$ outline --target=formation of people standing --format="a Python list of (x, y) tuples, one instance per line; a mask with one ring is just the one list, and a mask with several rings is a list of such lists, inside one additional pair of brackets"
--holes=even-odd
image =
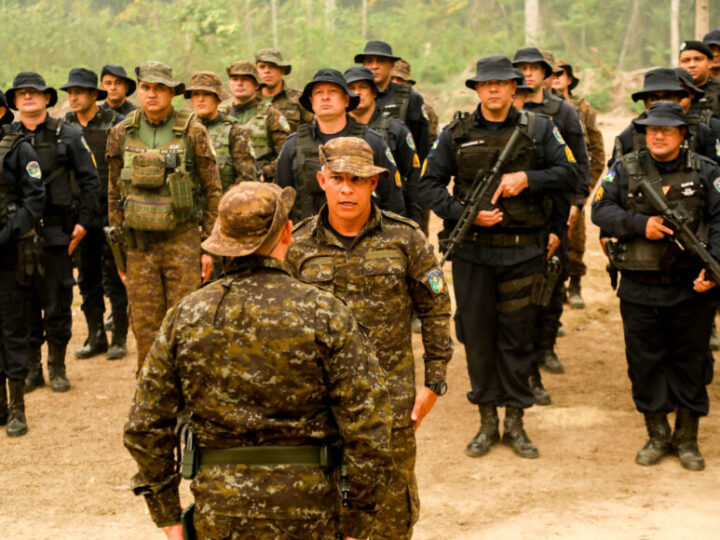
[[(38, 73), (20, 72), (1, 101), (3, 178), (1, 219), (0, 320), (4, 350), (0, 415), (10, 437), (27, 433), (23, 394), (45, 385), (40, 348), (46, 342), (49, 387), (58, 393), (70, 390), (65, 358), (72, 327), (71, 309), (75, 265), (89, 335), (74, 357), (123, 359), (130, 327), (136, 338), (138, 385), (123, 440), (140, 467), (132, 489), (145, 496), (152, 519), (171, 538), (182, 538), (179, 478), (191, 479), (195, 505), (181, 517), (202, 538), (410, 538), (421, 507), (415, 478), (416, 430), (447, 387), (444, 374), (453, 352), (449, 288), (427, 233), (430, 210), (443, 220), (440, 251), (469, 208), (479, 208), (449, 257), (456, 301), (455, 332), (466, 353), (472, 403), (478, 406), (480, 429), (465, 448), (467, 457), (483, 457), (500, 441), (523, 459), (541, 455), (525, 429), (524, 410), (551, 402), (540, 372), (563, 373), (564, 367), (555, 350), (564, 303), (583, 309), (584, 205), (604, 170), (603, 142), (592, 107), (572, 93), (579, 81), (571, 65), (533, 47), (518, 50), (513, 57), (485, 55), (464, 85), (478, 96), (475, 110), (457, 113), (441, 131), (437, 115), (414, 88), (409, 66), (386, 42), (370, 40), (345, 71), (323, 66), (300, 91), (285, 84), (292, 67), (276, 49), (260, 49), (253, 61), (239, 60), (226, 68), (228, 93), (219, 74), (199, 70), (185, 86), (162, 61), (143, 62), (130, 78), (121, 66), (107, 64), (98, 75), (85, 67), (71, 69), (64, 90), (72, 111), (59, 120), (48, 115), (58, 96)], [(614, 272), (621, 272), (619, 295), (635, 404), (646, 419), (650, 439), (635, 460), (648, 466), (675, 452), (688, 470), (705, 467), (697, 442), (698, 418), (708, 413), (707, 385), (712, 378), (711, 332), (717, 287), (701, 252), (720, 257), (720, 82), (709, 75), (720, 61), (720, 31), (712, 31), (703, 42), (683, 42), (679, 69), (651, 69), (635, 98), (648, 109), (617, 138), (608, 171), (596, 192), (592, 213)], [(417, 391), (411, 339), (414, 325), (422, 335), (425, 375)], [(665, 222), (644, 191), (649, 185), (669, 208)], [(182, 464), (176, 462), (176, 425), (185, 445)], [(183, 111), (172, 107), (177, 95), (189, 100)], [(666, 414), (676, 411), (676, 428), (671, 431)], [(137, 91), (139, 109), (126, 100)], [(106, 320), (103, 295), (112, 307)]]

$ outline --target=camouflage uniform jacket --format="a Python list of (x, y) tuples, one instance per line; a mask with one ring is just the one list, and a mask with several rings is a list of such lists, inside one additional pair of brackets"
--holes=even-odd
[[(210, 234), (217, 215), (217, 209), (222, 193), (221, 185), (214, 151), (207, 130), (197, 119), (193, 118), (189, 125), (187, 136), (190, 148), (193, 150), (194, 178), (200, 185), (204, 200), (202, 228), (205, 236)], [(110, 226), (122, 226), (124, 219), (123, 207), (120, 195), (120, 178), (123, 165), (123, 142), (126, 132), (125, 122), (122, 122), (110, 130), (108, 137), (106, 154), (109, 172), (108, 193), (108, 214)], [(174, 122), (175, 110), (163, 122)], [(143, 112), (141, 122), (148, 122)]]
[(413, 221), (373, 206), (370, 218), (347, 250), (327, 222), (327, 205), (317, 215), (302, 222), (297, 226), (285, 261), (292, 273), (300, 279), (333, 293), (347, 304), (358, 322), (367, 332), (386, 376), (386, 383), (393, 402), (393, 429), (411, 426), (411, 413), (415, 398), (415, 370), (411, 339), (411, 323), (414, 308), (422, 324), (426, 384), (445, 381), (446, 366), (452, 356), (453, 346), (449, 326), (451, 306), (447, 288), (430, 244)]
[[(250, 138), (249, 132), (244, 128), (232, 117), (219, 113), (213, 120), (199, 119), (208, 131), (218, 158), (218, 163), (223, 191), (227, 190), (232, 185), (244, 181), (257, 181), (257, 174), (255, 156)], [(220, 154), (225, 150), (229, 151), (231, 162), (232, 174), (227, 176), (232, 176), (232, 182), (229, 182), (230, 178), (225, 179), (223, 174), (224, 164), (220, 164)], [(233, 123), (228, 132), (223, 128), (227, 123)], [(226, 132), (229, 140), (224, 140)]]
[(283, 80), (281, 91), (272, 97), (263, 95), (264, 100), (270, 99), (273, 106), (281, 112), (289, 123), (292, 133), (295, 132), (300, 124), (305, 123), (311, 124), (314, 123), (314, 114), (301, 106), (298, 100), (302, 94), (301, 90), (291, 88), (285, 85)]
[(597, 124), (597, 114), (587, 100), (582, 97), (572, 97), (571, 102), (578, 110), (585, 137), (590, 162), (591, 176), (590, 180), (591, 190), (596, 185), (605, 167), (605, 154), (603, 136)]
[[(313, 444), (342, 439), (351, 492), (350, 511), (343, 514), (342, 533), (366, 539), (371, 529), (374, 505), (381, 500), (391, 464), (389, 445), (391, 417), (389, 399), (378, 364), (348, 309), (338, 299), (289, 276), (282, 263), (272, 258), (252, 256), (234, 260), (232, 269), (226, 276), (188, 295), (169, 311), (141, 371), (123, 442), (140, 467), (132, 482), (134, 492), (144, 494), (153, 520), (159, 527), (178, 522), (181, 511), (178, 490), (179, 478), (173, 457), (175, 417), (184, 406), (188, 411), (199, 448), (220, 449), (242, 446), (291, 446)], [(338, 489), (320, 467), (287, 465), (255, 466), (228, 464), (201, 467), (191, 486), (199, 513), (259, 519), (331, 519), (339, 509)]]
[[(266, 111), (265, 122), (267, 142), (272, 153), (263, 156), (255, 143), (255, 148), (258, 165), (263, 171), (266, 181), (271, 181), (275, 176), (278, 157), (287, 137), (291, 132), (291, 126), (280, 110), (271, 104)], [(247, 127), (255, 119), (257, 108), (263, 101), (263, 96), (259, 92), (256, 97), (247, 103), (240, 105), (232, 104), (227, 113), (236, 118), (240, 124)]]

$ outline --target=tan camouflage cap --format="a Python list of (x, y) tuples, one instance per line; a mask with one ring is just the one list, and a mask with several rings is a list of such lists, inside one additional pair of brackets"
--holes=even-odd
[(135, 74), (138, 82), (157, 83), (162, 84), (175, 90), (175, 95), (182, 95), (186, 86), (182, 83), (173, 79), (172, 72), (172, 68), (167, 64), (157, 61), (148, 61), (143, 63), (139, 66), (135, 67)]
[(289, 214), (294, 204), (296, 192), (292, 187), (282, 188), (275, 184), (250, 181), (251, 182), (241, 182), (228, 190), (222, 198), (218, 206), (219, 215), (215, 222), (211, 235), (202, 244), (202, 248), (209, 253), (219, 256), (238, 257), (252, 254), (263, 248), (273, 247), (268, 244), (274, 240), (282, 228), (287, 223)]
[(271, 48), (264, 48), (255, 53), (255, 58), (256, 62), (264, 62), (273, 64), (284, 69), (286, 75), (291, 73), (292, 67), (290, 64), (284, 62), (281, 54), (278, 50)]
[(365, 140), (355, 137), (337, 137), (320, 146), (318, 151), (321, 164), (336, 173), (346, 173), (365, 178), (380, 174), (390, 174), (387, 169), (374, 165), (374, 156), (371, 147)]
[(223, 101), (229, 98), (230, 94), (223, 89), (222, 81), (218, 75), (213, 72), (207, 71), (202, 71), (194, 74), (191, 79), (188, 87), (185, 88), (184, 97), (187, 99), (191, 98), (192, 91), (203, 91), (211, 93), (215, 95), (219, 101)]
[(225, 69), (228, 76), (249, 76), (254, 78), (258, 85), (262, 85), (264, 84), (261, 80), (257, 69), (255, 65), (248, 61), (237, 61)]
[(557, 66), (555, 62), (554, 55), (551, 51), (544, 49), (540, 51), (543, 58), (550, 66), (552, 71), (552, 74), (556, 74), (562, 70)]
[(405, 60), (401, 59), (396, 61), (391, 72), (391, 77), (395, 77), (399, 78), (412, 85), (416, 84), (416, 82), (411, 76), (411, 67), (410, 63)]

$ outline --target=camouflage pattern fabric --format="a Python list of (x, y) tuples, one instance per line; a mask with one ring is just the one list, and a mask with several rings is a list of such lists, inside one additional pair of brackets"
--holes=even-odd
[[(244, 181), (256, 181), (257, 175), (255, 156), (252, 146), (249, 131), (236, 122), (229, 116), (220, 113), (212, 120), (202, 120), (203, 124), (207, 129), (218, 158), (218, 165), (220, 169), (221, 182), (223, 191), (227, 191), (231, 185)], [(222, 167), (220, 167), (220, 156), (227, 151), (232, 162), (232, 182), (224, 177)], [(228, 134), (223, 123), (233, 121)], [(224, 138), (227, 133), (227, 140)]]
[[(572, 104), (578, 109), (585, 136), (590, 162), (591, 173), (590, 190), (594, 189), (605, 168), (605, 154), (602, 134), (597, 124), (597, 113), (583, 97), (572, 98)], [(586, 272), (586, 266), (583, 260), (585, 249), (586, 237), (585, 214), (583, 209), (570, 232), (570, 239), (569, 243), (570, 259), (567, 272), (571, 276), (583, 276)]]
[[(187, 409), (199, 448), (216, 449), (246, 446), (317, 444), (343, 438), (351, 497), (349, 509), (340, 517), (339, 532), (358, 538), (369, 537), (376, 504), (384, 495), (392, 462), (389, 443), (391, 419), (389, 398), (379, 365), (349, 311), (337, 298), (289, 277), (282, 263), (272, 258), (253, 256), (236, 259), (231, 274), (198, 290), (180, 301), (167, 315), (143, 367), (125, 431), (124, 443), (140, 467), (132, 483), (135, 492), (144, 494), (153, 520), (159, 527), (178, 522), (180, 514), (177, 474), (173, 457), (175, 417), (182, 408)], [(246, 538), (234, 535), (228, 519), (273, 520), (278, 528), (292, 520), (301, 539), (305, 529), (337, 518), (340, 504), (335, 480), (318, 467), (285, 465), (257, 466), (229, 464), (202, 467), (191, 485), (202, 530), (219, 530), (219, 538)], [(318, 538), (332, 538), (334, 528), (316, 533)], [(263, 520), (263, 530), (273, 530)]]
[(198, 229), (193, 228), (167, 240), (154, 243), (148, 250), (128, 249), (126, 259), (126, 286), (131, 317), (131, 323), (137, 344), (138, 374), (167, 310), (185, 296), (197, 288), (201, 282), (200, 247), (201, 237)]
[(337, 532), (337, 525), (334, 519), (324, 520), (269, 520), (253, 519), (224, 516), (213, 516), (209, 519), (199, 515), (196, 509), (195, 520), (195, 525), (198, 538), (218, 540), (337, 540), (341, 538)]
[(273, 106), (281, 112), (286, 119), (290, 126), (291, 133), (296, 132), (299, 125), (305, 123), (310, 124), (314, 123), (314, 114), (301, 106), (298, 100), (302, 94), (302, 90), (287, 87), (283, 81), (282, 90), (277, 94), (273, 96), (263, 96), (264, 99), (270, 99)]
[(439, 117), (437, 113), (433, 107), (426, 102), (423, 102), (423, 112), (427, 118), (428, 122), (429, 138), (432, 144), (438, 138), (439, 134)]

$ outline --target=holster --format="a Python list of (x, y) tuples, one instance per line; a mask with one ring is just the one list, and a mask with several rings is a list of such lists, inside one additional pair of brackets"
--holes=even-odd
[(110, 227), (106, 226), (103, 229), (118, 270), (121, 272), (126, 272), (126, 256), (127, 250), (126, 237), (124, 232), (121, 228), (115, 227)]
[(541, 279), (535, 282), (531, 294), (531, 303), (538, 306), (545, 307), (549, 306), (552, 294), (562, 274), (562, 265), (558, 256), (554, 254), (547, 262)]
[(33, 277), (43, 278), (45, 271), (44, 265), (43, 244), (42, 238), (33, 229), (17, 240), (17, 254), (16, 277), (18, 283), (22, 286), (29, 286), (32, 282)]

